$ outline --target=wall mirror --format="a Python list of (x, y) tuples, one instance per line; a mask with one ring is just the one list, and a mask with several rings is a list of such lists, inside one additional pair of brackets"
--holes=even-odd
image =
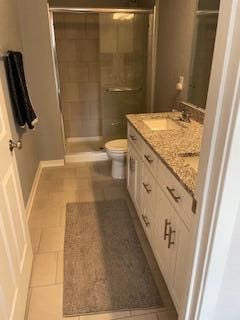
[(189, 84), (188, 96), (187, 98), (188, 102), (198, 107), (205, 108), (206, 104), (212, 61), (215, 41), (218, 18), (220, 0), (199, 0), (196, 14), (195, 19), (195, 23), (193, 37), (193, 41), (191, 57), (191, 62)]

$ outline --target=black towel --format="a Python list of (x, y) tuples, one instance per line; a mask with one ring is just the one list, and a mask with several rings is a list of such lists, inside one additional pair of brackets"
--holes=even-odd
[(23, 60), (21, 52), (8, 51), (7, 55), (5, 59), (5, 65), (7, 76), (9, 89), (12, 102), (13, 110), (15, 117), (17, 122), (20, 127), (25, 127), (26, 123), (30, 129), (34, 129), (33, 123), (36, 122), (37, 118), (32, 106), (28, 93), (25, 77), (23, 65)]

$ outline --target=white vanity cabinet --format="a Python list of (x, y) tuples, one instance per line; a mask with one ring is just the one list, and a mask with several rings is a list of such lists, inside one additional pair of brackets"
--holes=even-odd
[(150, 147), (142, 138), (129, 122), (128, 127), (128, 191), (133, 201), (144, 229), (149, 241), (158, 264), (168, 287), (177, 311), (181, 310), (186, 295), (189, 276), (189, 264), (191, 233), (190, 230), (192, 224), (192, 220), (194, 215), (191, 210), (192, 198)]

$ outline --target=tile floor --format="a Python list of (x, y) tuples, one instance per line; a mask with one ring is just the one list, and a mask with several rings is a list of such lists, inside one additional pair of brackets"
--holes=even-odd
[[(125, 181), (121, 181), (113, 180), (110, 175), (110, 162), (99, 162), (97, 163), (83, 163), (76, 165), (70, 165), (62, 167), (46, 168), (42, 171), (38, 187), (29, 222), (32, 243), (34, 254), (34, 259), (26, 315), (26, 320), (62, 320), (66, 319), (79, 320), (110, 320), (114, 319), (145, 320), (176, 320), (177, 316), (173, 306), (167, 289), (153, 257), (152, 253), (134, 209), (127, 193)], [(124, 312), (107, 313), (95, 315), (90, 315), (68, 318), (62, 316), (63, 269), (63, 251), (65, 216), (65, 206), (67, 202), (95, 201), (96, 200), (113, 199), (116, 198), (125, 198), (127, 202), (141, 243), (144, 251), (148, 259), (151, 269), (165, 306), (165, 308), (160, 310), (131, 310)]]

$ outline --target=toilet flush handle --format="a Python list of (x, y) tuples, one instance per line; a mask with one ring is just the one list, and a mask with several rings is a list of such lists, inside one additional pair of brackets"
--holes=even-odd
[(134, 135), (130, 135), (130, 138), (134, 141), (137, 139)]

